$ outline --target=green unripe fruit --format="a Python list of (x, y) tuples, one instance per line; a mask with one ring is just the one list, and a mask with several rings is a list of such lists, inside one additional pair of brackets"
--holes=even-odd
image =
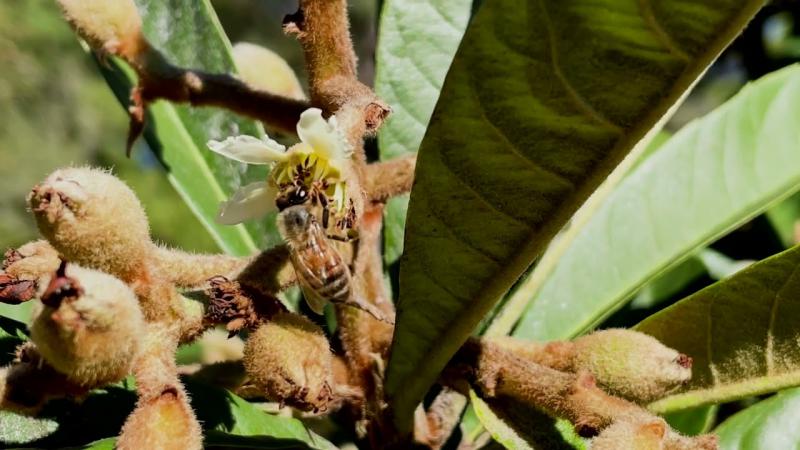
[(598, 384), (610, 393), (640, 403), (649, 402), (662, 397), (686, 382), (691, 378), (691, 358), (666, 346), (651, 336), (631, 330), (617, 329), (610, 329), (596, 332), (574, 340), (574, 371), (587, 370), (595, 376)]
[(31, 328), (31, 337), (45, 361), (72, 381), (82, 386), (97, 387), (121, 380), (131, 372), (132, 364), (139, 351), (144, 329), (144, 321), (137, 299), (129, 287), (119, 280), (107, 274), (69, 264), (64, 271), (64, 265), (50, 279), (41, 297), (42, 302), (35, 312)]
[(149, 235), (148, 221), (141, 204), (131, 189), (120, 180), (106, 171), (92, 168), (68, 168), (56, 170), (29, 193), (28, 201), (40, 231), (60, 254), (69, 261), (87, 267), (104, 271), (129, 282), (140, 274), (150, 252), (155, 251)]
[(304, 316), (292, 313), (279, 313), (268, 322), (257, 329), (247, 340), (244, 350), (244, 363), (246, 371), (252, 382), (271, 400), (276, 401), (307, 411), (316, 411), (325, 410), (332, 397), (333, 372), (332, 367), (333, 356), (327, 339), (320, 328)]

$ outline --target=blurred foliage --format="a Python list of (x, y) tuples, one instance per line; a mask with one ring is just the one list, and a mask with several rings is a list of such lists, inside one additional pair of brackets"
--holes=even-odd
[(34, 222), (26, 210), (25, 199), (27, 192), (50, 172), (59, 166), (92, 164), (111, 168), (135, 190), (143, 202), (151, 221), (152, 233), (157, 241), (194, 251), (214, 251), (217, 247), (167, 182), (161, 169), (144, 146), (137, 148), (132, 159), (125, 158), (124, 153), (127, 119), (91, 60), (81, 48), (69, 27), (62, 19), (55, 3), (48, 0), (25, 0), (0, 3), (0, 62), (5, 69), (0, 74), (0, 106), (5, 118), (0, 124), (0, 248), (19, 245), (37, 236)]

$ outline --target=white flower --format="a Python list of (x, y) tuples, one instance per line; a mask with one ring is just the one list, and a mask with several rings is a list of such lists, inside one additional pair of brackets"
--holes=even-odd
[(218, 223), (226, 225), (234, 225), (253, 218), (257, 218), (277, 209), (275, 202), (275, 198), (277, 194), (277, 188), (266, 182), (255, 182), (244, 186), (235, 192), (233, 196), (227, 201), (221, 203), (219, 212), (216, 219)]
[(344, 207), (344, 181), (340, 179), (352, 152), (348, 142), (339, 128), (334, 115), (327, 120), (322, 117), (322, 111), (317, 108), (309, 108), (301, 114), (296, 130), (301, 142), (288, 150), (282, 145), (267, 137), (260, 139), (245, 135), (230, 137), (222, 141), (209, 141), (207, 145), (214, 152), (231, 159), (249, 164), (272, 164), (273, 168), (270, 181), (253, 183), (241, 188), (226, 202), (222, 202), (217, 219), (219, 223), (232, 225), (251, 219), (257, 218), (275, 209), (275, 198), (278, 193), (277, 185), (292, 181), (297, 174), (296, 167), (301, 166), (312, 170), (310, 180), (302, 180), (306, 183), (326, 179), (330, 186), (334, 186), (334, 203), (340, 212)]
[(310, 146), (315, 154), (320, 158), (328, 161), (333, 165), (337, 164), (348, 159), (352, 152), (345, 138), (338, 127), (335, 116), (331, 116), (327, 121), (322, 117), (322, 111), (317, 108), (309, 108), (301, 114), (296, 128), (298, 136), (302, 142)]
[(223, 141), (210, 140), (206, 145), (214, 152), (233, 160), (250, 164), (259, 165), (268, 164), (286, 160), (288, 156), (284, 146), (267, 137), (260, 139), (251, 136), (243, 135), (229, 137)]

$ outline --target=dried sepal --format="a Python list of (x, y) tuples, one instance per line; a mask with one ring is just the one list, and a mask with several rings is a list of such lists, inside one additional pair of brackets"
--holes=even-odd
[(147, 219), (139, 200), (127, 185), (107, 171), (88, 168), (68, 168), (56, 170), (32, 190), (28, 197), (28, 201), (40, 231), (58, 252), (68, 260), (83, 266), (104, 271), (116, 276), (127, 282), (131, 282), (142, 275), (146, 261), (155, 249), (150, 239)]
[(243, 288), (240, 283), (218, 275), (208, 280), (209, 286), (205, 291), (209, 301), (204, 320), (207, 325), (220, 324), (225, 324), (230, 336), (234, 335), (243, 329), (254, 328), (264, 320), (268, 320), (276, 314), (287, 311), (284, 305), (276, 298), (268, 294), (264, 294), (252, 289)]
[(261, 389), (268, 399), (286, 404), (305, 411), (325, 411), (332, 398), (332, 387), (333, 382), (332, 363), (333, 356), (327, 339), (321, 329), (307, 318), (297, 314), (285, 312), (278, 314), (251, 334), (245, 345), (244, 354), (244, 362), (247, 373), (253, 383)]
[(58, 267), (60, 260), (56, 251), (45, 241), (33, 241), (17, 249), (10, 249), (6, 251), (2, 265), (2, 272), (0, 272), (0, 302), (16, 304), (29, 300), (34, 297), (38, 289), (38, 280), (46, 274), (52, 273)]
[(31, 337), (43, 358), (58, 371), (64, 374), (73, 382), (86, 387), (97, 387), (121, 380), (131, 372), (133, 360), (137, 355), (144, 330), (144, 320), (136, 297), (129, 287), (119, 280), (107, 274), (69, 264), (64, 271), (63, 266), (50, 277), (41, 295), (42, 302), (36, 309), (31, 327)]

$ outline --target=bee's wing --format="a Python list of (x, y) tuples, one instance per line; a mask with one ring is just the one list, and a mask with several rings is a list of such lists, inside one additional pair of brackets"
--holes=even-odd
[(319, 266), (318, 255), (306, 248), (292, 253), (291, 257), (300, 286), (307, 304), (316, 314), (323, 314), (324, 307), (327, 303), (326, 299), (320, 295), (318, 291), (323, 282), (313, 268)]
[(328, 301), (318, 294), (314, 288), (310, 286), (307, 280), (301, 276), (298, 276), (299, 283), (306, 302), (312, 311), (319, 315), (323, 314), (324, 308)]

